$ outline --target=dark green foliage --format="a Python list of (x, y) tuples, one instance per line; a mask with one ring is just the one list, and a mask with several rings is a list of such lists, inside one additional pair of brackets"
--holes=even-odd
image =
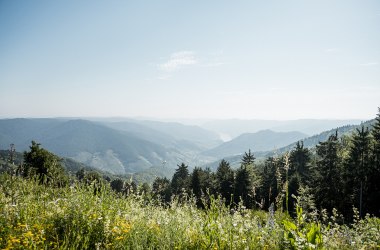
[(244, 155), (243, 155), (241, 164), (245, 166), (246, 166), (250, 165), (254, 163), (255, 158), (253, 154), (249, 148), (249, 151), (244, 153)]
[(110, 182), (110, 185), (112, 189), (113, 190), (118, 193), (120, 193), (124, 191), (124, 181), (122, 179), (118, 178), (113, 180)]
[(302, 141), (297, 143), (295, 147), (291, 152), (289, 157), (289, 161), (290, 165), (289, 174), (290, 176), (294, 175), (298, 175), (301, 183), (303, 185), (307, 185), (309, 181), (310, 177), (310, 166), (311, 154), (309, 150), (310, 149), (305, 148)]
[(317, 151), (318, 159), (316, 163), (316, 173), (313, 185), (315, 192), (316, 202), (319, 208), (324, 208), (331, 212), (334, 207), (341, 211), (342, 206), (341, 199), (343, 196), (342, 189), (342, 171), (341, 160), (338, 155), (338, 151), (340, 146), (337, 133), (335, 135), (331, 135), (328, 140), (324, 142), (320, 142), (317, 147)]
[(258, 175), (257, 170), (253, 164), (255, 159), (253, 153), (249, 150), (247, 154), (247, 152), (243, 155), (241, 167), (236, 171), (235, 186), (234, 195), (235, 203), (239, 203), (241, 199), (244, 205), (248, 208), (253, 208), (255, 204), (254, 204), (256, 196), (256, 191), (259, 186), (259, 179)]
[(158, 200), (163, 203), (165, 203), (170, 202), (171, 194), (171, 189), (170, 182), (167, 178), (163, 178), (157, 177), (154, 181), (152, 187), (152, 195), (154, 199)]
[(371, 156), (372, 154), (371, 167), (368, 180), (368, 190), (371, 191), (367, 194), (368, 198), (368, 202), (367, 206), (368, 212), (377, 216), (380, 216), (380, 158), (380, 108), (378, 108), (378, 113), (374, 124), (371, 133), (372, 145)]
[(65, 173), (63, 168), (60, 164), (61, 159), (57, 156), (44, 149), (39, 146), (41, 145), (32, 140), (32, 144), (30, 147), (30, 151), (24, 153), (24, 163), (19, 170), (22, 176), (28, 178), (38, 178), (41, 183), (49, 185), (58, 186), (63, 186), (68, 183), (68, 179)]
[(183, 163), (180, 165), (179, 165), (174, 174), (171, 183), (171, 187), (172, 193), (176, 195), (180, 195), (184, 193), (189, 191), (189, 175), (188, 166)]
[(289, 212), (295, 212), (295, 200), (292, 196), (298, 196), (298, 191), (301, 186), (304, 187), (310, 184), (310, 163), (311, 155), (310, 151), (306, 148), (305, 149), (302, 140), (301, 142), (297, 142), (295, 148), (290, 152), (289, 159), (288, 181), (289, 205)]
[(276, 202), (275, 201), (275, 200), (279, 193), (279, 187), (282, 179), (278, 180), (277, 175), (279, 165), (277, 160), (276, 159), (272, 157), (268, 157), (265, 162), (262, 170), (260, 176), (261, 174), (261, 185), (259, 194), (260, 200), (260, 204), (262, 204), (262, 208), (267, 209), (268, 209), (271, 204)]
[(227, 161), (223, 160), (220, 163), (216, 173), (216, 175), (218, 186), (218, 192), (225, 201), (226, 206), (227, 205), (231, 204), (233, 197), (232, 198), (234, 191), (234, 172), (231, 168), (229, 163)]
[(348, 205), (354, 206), (358, 208), (360, 212), (360, 216), (364, 215), (366, 211), (368, 200), (368, 196), (370, 192), (368, 185), (368, 181), (370, 173), (371, 166), (370, 159), (370, 142), (369, 131), (362, 126), (361, 130), (357, 129), (357, 131), (353, 134), (352, 139), (352, 145), (349, 152), (349, 157), (345, 166), (345, 192), (350, 194), (348, 201)]

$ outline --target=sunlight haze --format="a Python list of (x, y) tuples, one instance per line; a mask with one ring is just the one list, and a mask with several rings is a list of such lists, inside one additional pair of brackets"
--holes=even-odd
[(0, 117), (88, 117), (139, 116), (163, 118), (240, 119), (301, 119), (306, 118), (323, 119), (369, 119), (374, 117), (380, 102), (380, 1), (291, 1), (4, 1), (0, 1)]

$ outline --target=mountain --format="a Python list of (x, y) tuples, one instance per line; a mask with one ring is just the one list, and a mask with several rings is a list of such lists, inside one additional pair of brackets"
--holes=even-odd
[(338, 120), (316, 119), (284, 120), (286, 121), (272, 120), (248, 120), (230, 119), (225, 120), (214, 120), (206, 122), (200, 126), (206, 129), (217, 132), (227, 140), (234, 138), (244, 133), (253, 133), (262, 130), (268, 129), (280, 132), (285, 132), (298, 131), (304, 133), (308, 135), (312, 135), (317, 134), (329, 129), (336, 127), (343, 126), (349, 124), (360, 124), (361, 120)]
[(176, 165), (182, 162), (199, 165), (209, 161), (207, 156), (199, 156), (200, 152), (222, 142), (216, 134), (196, 126), (191, 126), (170, 122), (140, 121), (131, 120), (115, 122), (107, 121), (100, 121), (96, 122), (80, 119), (62, 118), (58, 119), (0, 119), (0, 149), (8, 149), (11, 143), (15, 144), (16, 150), (21, 151), (27, 150), (32, 140), (41, 143), (43, 147), (52, 152), (63, 157), (67, 157), (101, 170), (116, 174), (134, 173), (147, 170), (153, 167), (161, 168), (163, 164), (167, 169), (175, 169)]
[(144, 120), (136, 120), (135, 122), (144, 126), (161, 132), (174, 138), (178, 141), (191, 142), (200, 147), (205, 149), (214, 147), (222, 143), (220, 136), (216, 133), (201, 127), (193, 125), (184, 125), (180, 123), (176, 122), (167, 122)]
[[(143, 125), (142, 123), (137, 121), (132, 120), (130, 121), (111, 122), (103, 123), (107, 126), (111, 128), (133, 134), (138, 137), (145, 140), (167, 147), (171, 148), (175, 148), (181, 151), (192, 152), (199, 152), (204, 150), (204, 146), (199, 146), (196, 142), (183, 139), (178, 136), (176, 137), (167, 133), (157, 130), (148, 126)], [(215, 137), (210, 139), (211, 142), (215, 141)], [(218, 143), (221, 143), (220, 139)]]
[[(324, 131), (316, 135), (297, 140), (290, 144), (280, 148), (274, 150), (264, 151), (255, 151), (254, 154), (256, 158), (256, 162), (262, 161), (269, 156), (280, 155), (293, 149), (296, 145), (297, 141), (302, 140), (306, 148), (312, 149), (316, 147), (319, 143), (328, 140), (329, 136), (333, 134), (338, 133), (338, 137), (348, 136), (352, 134), (356, 129), (360, 129), (362, 125), (363, 126), (370, 129), (375, 122), (375, 119), (373, 119), (362, 123), (358, 125), (347, 125)], [(219, 160), (204, 164), (203, 167), (207, 167), (213, 170), (216, 170), (221, 160), (224, 159), (230, 163), (233, 168), (237, 168), (240, 164), (243, 152), (239, 154), (228, 156), (229, 155), (220, 156)]]
[(58, 155), (71, 158), (87, 165), (116, 174), (122, 174), (139, 171), (155, 166), (161, 166), (164, 161), (168, 167), (175, 167), (177, 163), (186, 158), (180, 152), (173, 149), (169, 150), (163, 146), (139, 138), (135, 135), (113, 129), (100, 124), (84, 120), (33, 119), (8, 119), (4, 120), (0, 120), (0, 148), (9, 148), (9, 144), (14, 143), (17, 150), (22, 151), (27, 149), (33, 139), (41, 144), (44, 148)]
[[(355, 130), (360, 128), (363, 126), (366, 128), (372, 129), (371, 128), (375, 121), (375, 119), (373, 119), (362, 123), (358, 125), (347, 125), (324, 131), (316, 135), (308, 137), (302, 140), (304, 144), (305, 147), (309, 148), (313, 148), (321, 142), (326, 141), (329, 137), (329, 136), (333, 134), (338, 133), (338, 137), (346, 136), (352, 134)], [(267, 152), (268, 156), (269, 155), (276, 153), (283, 153), (290, 150), (294, 148), (296, 144), (296, 142), (294, 142), (284, 147), (280, 148), (275, 152)]]
[(233, 155), (241, 154), (250, 149), (255, 152), (258, 151), (265, 151), (272, 150), (276, 148), (282, 147), (296, 141), (307, 137), (307, 135), (299, 132), (276, 132), (269, 130), (264, 130), (254, 133), (245, 133), (241, 135), (230, 141), (224, 143), (210, 150), (203, 152), (203, 154), (220, 158)]

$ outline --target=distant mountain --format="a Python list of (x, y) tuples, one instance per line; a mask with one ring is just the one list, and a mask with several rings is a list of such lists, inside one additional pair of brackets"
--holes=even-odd
[(140, 171), (155, 166), (161, 166), (164, 161), (168, 167), (175, 167), (177, 163), (186, 158), (180, 152), (173, 149), (169, 150), (163, 146), (141, 139), (134, 135), (119, 131), (94, 122), (82, 120), (33, 119), (9, 119), (5, 120), (0, 120), (0, 148), (9, 148), (9, 143), (14, 143), (18, 151), (26, 150), (32, 140), (39, 142), (45, 148), (60, 156), (69, 157), (87, 165), (112, 173), (121, 174)]
[(143, 121), (99, 122), (77, 119), (63, 118), (59, 119), (0, 119), (0, 149), (7, 149), (11, 143), (15, 144), (17, 151), (26, 151), (33, 140), (41, 144), (45, 148), (58, 155), (70, 158), (92, 167), (115, 174), (135, 173), (155, 167), (163, 167), (173, 169), (181, 162), (190, 163), (199, 165), (209, 161), (208, 156), (199, 156), (199, 152), (222, 142), (216, 134), (196, 126), (187, 126), (176, 123)]
[[(169, 134), (144, 125), (140, 122), (132, 120), (131, 121), (109, 122), (103, 124), (114, 129), (125, 132), (130, 133), (142, 139), (167, 147), (171, 148), (175, 148), (179, 150), (199, 152), (205, 149), (199, 145), (195, 142), (186, 140), (181, 138), (175, 137)], [(215, 141), (215, 137), (210, 138), (211, 143)], [(220, 140), (219, 143), (223, 143)]]
[[(333, 134), (338, 133), (338, 137), (340, 137), (352, 134), (355, 130), (361, 128), (363, 125), (366, 129), (367, 128), (371, 129), (375, 121), (375, 119), (370, 120), (357, 125), (347, 125), (328, 130), (313, 136), (308, 137), (302, 140), (304, 144), (304, 146), (308, 148), (312, 148), (319, 144), (319, 142), (321, 142), (326, 141), (329, 137), (329, 136)], [(288, 145), (286, 146), (278, 149), (275, 153), (283, 153), (290, 150), (294, 148), (296, 144), (296, 142), (295, 142)], [(269, 156), (275, 152), (266, 152)]]
[[(256, 151), (253, 147), (255, 158), (256, 156), (256, 161), (262, 161), (269, 156), (280, 155), (284, 153), (293, 149), (296, 145), (297, 141), (303, 141), (305, 147), (312, 149), (316, 147), (319, 143), (327, 140), (329, 136), (337, 132), (339, 137), (351, 135), (356, 129), (360, 129), (362, 125), (367, 128), (371, 129), (373, 124), (375, 123), (375, 119), (373, 119), (362, 123), (358, 125), (347, 125), (324, 131), (316, 135), (296, 140), (292, 143), (283, 147), (274, 150), (264, 151)], [(224, 159), (230, 163), (233, 168), (237, 168), (240, 164), (243, 153), (235, 155), (227, 156), (229, 155), (219, 156), (220, 159), (209, 163), (204, 164), (203, 167), (207, 167), (213, 170), (216, 170), (221, 159)]]
[(220, 158), (223, 157), (241, 154), (250, 149), (255, 152), (256, 151), (265, 151), (272, 150), (276, 148), (282, 147), (296, 141), (307, 137), (307, 135), (299, 132), (276, 132), (269, 130), (263, 130), (256, 133), (246, 133), (241, 135), (230, 141), (224, 143), (210, 150), (203, 152), (203, 154)]
[(136, 120), (135, 122), (168, 135), (169, 135), (179, 141), (185, 141), (193, 143), (199, 147), (206, 148), (211, 148), (216, 146), (222, 143), (222, 141), (217, 133), (211, 131), (194, 125), (184, 125), (180, 123), (174, 122), (148, 121), (150, 120)]
[(332, 128), (337, 127), (343, 126), (349, 124), (360, 124), (361, 120), (338, 120), (316, 119), (311, 119), (289, 120), (284, 121), (274, 120), (248, 120), (230, 119), (225, 120), (214, 120), (206, 122), (201, 126), (204, 128), (216, 132), (223, 136), (226, 139), (231, 139), (236, 137), (244, 133), (254, 133), (263, 130), (268, 129), (273, 130), (279, 132), (285, 132), (298, 131), (304, 133), (308, 135), (313, 135)]

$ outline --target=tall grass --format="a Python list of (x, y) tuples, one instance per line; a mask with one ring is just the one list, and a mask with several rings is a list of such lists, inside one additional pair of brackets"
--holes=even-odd
[(111, 191), (109, 187), (103, 187), (95, 196), (93, 188), (74, 184), (70, 187), (60, 188), (52, 188), (40, 185), (36, 182), (8, 175), (0, 175), (0, 249), (7, 249), (286, 249), (290, 248), (307, 249), (376, 249), (380, 247), (380, 219), (367, 217), (363, 220), (358, 220), (352, 225), (340, 225), (331, 218), (325, 218), (325, 221), (313, 221), (308, 219), (307, 215), (299, 208), (297, 219), (293, 220), (284, 213), (273, 211), (273, 205), (269, 212), (248, 210), (241, 207), (233, 211), (227, 208), (220, 199), (212, 199), (209, 207), (203, 210), (197, 209), (194, 201), (179, 203), (176, 199), (168, 206), (161, 206), (144, 198), (140, 195), (120, 196)]

